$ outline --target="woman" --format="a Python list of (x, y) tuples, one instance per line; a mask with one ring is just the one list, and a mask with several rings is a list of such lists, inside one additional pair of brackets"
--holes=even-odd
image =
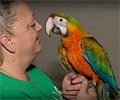
[[(0, 1), (0, 74), (1, 78), (0, 79), (1, 99), (63, 99), (63, 97), (69, 99), (92, 98), (91, 99), (95, 98), (96, 100), (96, 94), (93, 90), (92, 88), (91, 88), (87, 90), (87, 81), (83, 76), (77, 77), (75, 74), (71, 73), (66, 75), (63, 80), (62, 86), (62, 90), (63, 96), (61, 93), (54, 85), (50, 79), (39, 69), (33, 65), (31, 65), (31, 63), (35, 58), (37, 55), (41, 50), (41, 46), (38, 32), (42, 29), (42, 27), (34, 18), (34, 14), (26, 3), (22, 1), (13, 0), (8, 1), (2, 0), (4, 1)], [(72, 83), (75, 85), (70, 85), (71, 81), (72, 79)]]

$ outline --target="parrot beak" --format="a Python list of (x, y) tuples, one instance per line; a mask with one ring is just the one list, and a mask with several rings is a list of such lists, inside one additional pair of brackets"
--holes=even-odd
[(54, 26), (53, 18), (51, 17), (49, 17), (46, 23), (46, 31), (49, 36), (50, 36), (50, 33), (52, 29)]
[(50, 32), (56, 33), (57, 34), (66, 35), (67, 31), (66, 27), (61, 26), (55, 23), (53, 19), (53, 17), (49, 17), (46, 23), (46, 31), (49, 36), (50, 36)]

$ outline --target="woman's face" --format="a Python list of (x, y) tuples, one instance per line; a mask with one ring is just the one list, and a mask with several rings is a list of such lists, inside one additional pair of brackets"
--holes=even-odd
[(29, 59), (30, 57), (34, 57), (32, 58), (36, 57), (36, 56), (41, 50), (41, 46), (38, 32), (42, 29), (42, 26), (34, 19), (34, 15), (30, 8), (29, 9), (28, 5), (23, 2), (20, 2), (18, 6), (17, 7), (17, 11), (19, 12), (18, 17), (19, 20), (15, 22), (14, 27), (15, 28), (13, 28), (16, 34), (15, 37), (15, 42), (16, 52), (18, 56), (25, 59)]

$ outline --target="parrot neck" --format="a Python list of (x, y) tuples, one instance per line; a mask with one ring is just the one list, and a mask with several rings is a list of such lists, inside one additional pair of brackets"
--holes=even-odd
[(82, 34), (82, 37), (90, 37), (90, 34), (87, 32), (82, 28), (80, 28), (80, 34)]
[(78, 34), (82, 36), (79, 37), (85, 37), (90, 36), (89, 33), (84, 30), (80, 24), (78, 25), (76, 25), (72, 23), (68, 22), (66, 27), (67, 29), (68, 35), (70, 35), (70, 36)]
[(75, 47), (80, 47), (80, 42), (83, 37), (91, 37), (88, 33), (84, 34), (81, 33), (81, 31), (77, 32), (79, 31), (76, 32), (75, 30), (73, 34), (69, 34), (69, 32), (67, 37), (62, 36), (61, 39), (65, 48), (68, 50), (71, 50), (75, 48), (78, 49)]
[[(80, 46), (80, 40), (84, 37), (91, 37), (88, 32), (87, 32), (80, 26), (78, 26), (72, 23), (68, 22), (67, 25), (67, 35), (68, 33), (67, 37), (62, 36), (61, 41), (62, 39), (63, 45), (64, 45), (66, 49), (72, 50), (73, 47), (73, 50), (75, 45), (75, 49), (79, 44)], [(69, 49), (70, 48), (72, 49)]]
[(75, 48), (77, 49), (76, 46), (77, 48), (79, 44), (80, 46), (80, 41), (82, 37), (81, 38), (80, 34), (75, 34), (77, 35), (69, 36), (67, 38), (62, 36), (62, 38), (61, 39), (64, 46), (67, 50), (71, 50)]
[(78, 26), (79, 32), (81, 35), (82, 33), (82, 37), (91, 37), (89, 33), (85, 31), (81, 25)]
[(76, 41), (72, 39), (68, 39), (70, 40), (62, 38), (62, 42), (64, 46), (67, 51), (70, 51), (77, 50), (75, 51), (80, 50), (78, 48), (80, 44), (79, 43), (81, 42), (77, 41)]

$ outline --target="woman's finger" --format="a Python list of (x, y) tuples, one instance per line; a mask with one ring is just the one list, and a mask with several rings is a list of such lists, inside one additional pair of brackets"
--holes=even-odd
[(63, 96), (64, 95), (75, 96), (76, 96), (78, 92), (79, 91), (62, 91)]
[(83, 79), (85, 80), (83, 81), (81, 87), (80, 88), (80, 92), (84, 92), (82, 93), (87, 92), (87, 89), (88, 83), (87, 79)]
[(79, 76), (73, 80), (72, 83), (73, 84), (78, 84), (82, 82), (85, 78), (84, 76)]
[(79, 91), (81, 86), (80, 82), (79, 84), (71, 85), (67, 88), (67, 91)]
[(97, 99), (97, 95), (94, 89), (95, 88), (89, 88), (87, 94), (88, 92), (88, 95), (94, 96), (92, 97)]
[(68, 74), (68, 75), (70, 79), (71, 80), (75, 79), (77, 76), (75, 73), (72, 72)]
[(75, 100), (75, 96), (63, 95), (63, 97), (71, 100)]

